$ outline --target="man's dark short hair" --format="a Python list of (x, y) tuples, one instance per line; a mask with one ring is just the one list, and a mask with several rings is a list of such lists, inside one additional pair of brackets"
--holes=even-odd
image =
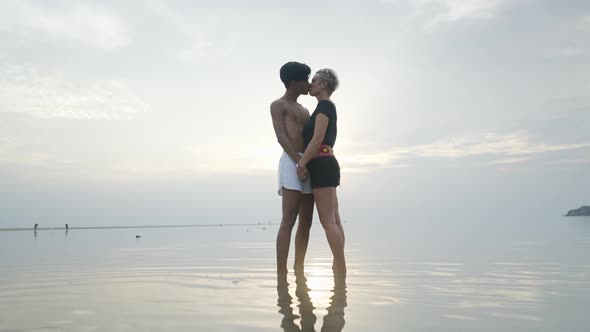
[(307, 81), (311, 72), (310, 67), (305, 64), (297, 62), (288, 62), (281, 67), (280, 72), (280, 77), (286, 88), (290, 86), (291, 81), (299, 81), (303, 80)]

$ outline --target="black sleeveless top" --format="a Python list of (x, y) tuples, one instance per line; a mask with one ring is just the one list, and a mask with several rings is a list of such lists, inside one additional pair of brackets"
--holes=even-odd
[(303, 129), (303, 135), (305, 148), (307, 148), (313, 136), (314, 131), (315, 127), (315, 122), (317, 114), (321, 113), (327, 116), (329, 120), (325, 135), (322, 144), (330, 146), (333, 148), (336, 140), (337, 132), (337, 118), (336, 109), (334, 105), (331, 101), (327, 100), (320, 100), (315, 110), (311, 116), (308, 120)]

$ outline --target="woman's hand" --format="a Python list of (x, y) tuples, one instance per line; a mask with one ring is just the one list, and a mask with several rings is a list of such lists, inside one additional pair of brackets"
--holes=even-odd
[(306, 168), (299, 163), (297, 163), (297, 174), (301, 181), (305, 182), (306, 181), (309, 179), (309, 173)]

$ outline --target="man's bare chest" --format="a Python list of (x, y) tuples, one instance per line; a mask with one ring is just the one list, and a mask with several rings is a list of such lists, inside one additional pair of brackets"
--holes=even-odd
[(301, 107), (302, 108), (295, 108), (287, 110), (285, 120), (291, 122), (294, 124), (300, 125), (304, 125), (309, 117), (309, 114), (305, 108)]

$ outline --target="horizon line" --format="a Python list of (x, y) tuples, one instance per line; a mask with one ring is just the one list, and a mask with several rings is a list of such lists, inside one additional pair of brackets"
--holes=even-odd
[[(69, 227), (66, 229), (66, 227), (41, 227), (37, 228), (37, 231), (41, 230), (78, 230), (101, 229), (123, 229), (146, 228), (171, 228), (194, 227), (209, 227), (238, 226), (252, 226), (275, 225), (269, 221), (268, 223), (255, 223), (257, 224), (249, 223), (225, 224), (197, 224), (175, 225), (142, 225), (134, 226), (130, 225), (124, 226), (89, 226)], [(23, 228), (15, 227), (13, 228), (0, 228), (0, 231), (28, 231), (32, 230), (35, 231), (35, 227), (29, 227)]]

